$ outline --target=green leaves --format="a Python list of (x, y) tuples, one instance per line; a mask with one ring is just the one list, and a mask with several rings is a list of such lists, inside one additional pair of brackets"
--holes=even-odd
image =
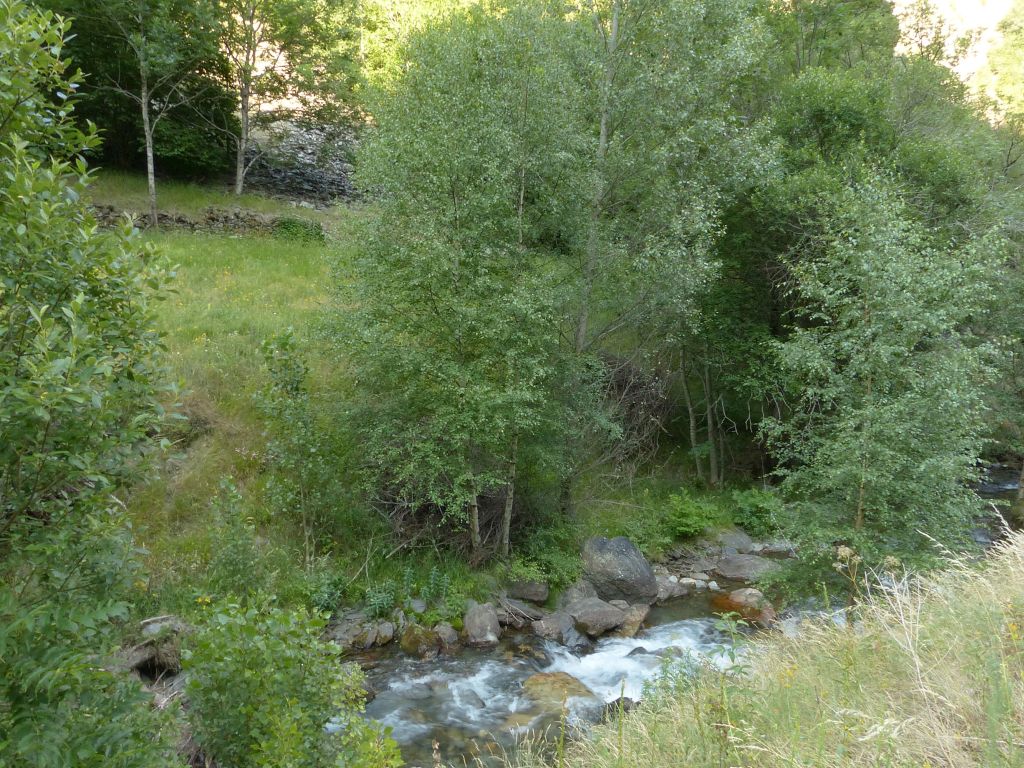
[(159, 338), (151, 328), (151, 302), (161, 297), (164, 280), (159, 262), (126, 231), (100, 234), (81, 200), (88, 177), (81, 154), (97, 145), (96, 135), (73, 124), (74, 98), (76, 83), (61, 57), (67, 24), (18, 0), (0, 0), (0, 187), (0, 627), (0, 763), (11, 766), (65, 766), (138, 768), (171, 764), (173, 751), (165, 732), (166, 718), (148, 709), (136, 681), (112, 669), (113, 623), (127, 617), (122, 597), (135, 573), (130, 539), (110, 490), (116, 485), (138, 477), (161, 416)]
[(325, 768), (342, 765), (358, 768), (385, 768), (401, 764), (396, 746), (379, 728), (361, 718), (364, 696), (362, 675), (357, 665), (339, 663), (336, 647), (319, 639), (325, 622), (318, 617), (254, 603), (246, 608), (228, 604), (214, 605), (205, 625), (184, 652), (185, 667), (190, 673), (189, 691), (190, 715), (199, 745), (220, 763), (238, 768)]

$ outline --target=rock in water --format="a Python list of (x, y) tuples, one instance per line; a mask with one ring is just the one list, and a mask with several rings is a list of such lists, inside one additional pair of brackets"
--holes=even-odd
[(575, 628), (575, 623), (571, 615), (561, 611), (546, 616), (542, 619), (532, 623), (532, 630), (538, 637), (560, 643), (574, 651), (586, 650), (591, 644), (589, 639), (579, 633)]
[(562, 672), (535, 673), (524, 681), (523, 688), (525, 694), (539, 704), (553, 711), (560, 711), (564, 700), (571, 698), (596, 698), (595, 694), (583, 683), (568, 673)]
[(696, 591), (696, 584), (694, 580), (689, 578), (681, 579), (673, 575), (662, 575), (657, 577), (658, 592), (656, 602), (660, 604), (675, 599), (688, 596)]
[(635, 636), (640, 630), (650, 611), (650, 607), (644, 604), (630, 606), (626, 613), (626, 617), (624, 621), (618, 629), (616, 635), (630, 638)]
[(753, 622), (763, 627), (768, 627), (774, 625), (778, 619), (776, 611), (772, 605), (759, 590), (752, 588), (741, 588), (733, 591), (727, 595), (716, 595), (712, 602), (713, 606), (719, 611), (737, 613), (745, 619)]
[(400, 646), (405, 653), (422, 658), (432, 658), (438, 655), (442, 646), (442, 641), (437, 633), (420, 625), (410, 623), (406, 627), (401, 637)]
[(609, 539), (602, 537), (594, 537), (586, 541), (582, 553), (586, 578), (594, 587), (598, 596), (604, 600), (622, 599), (631, 604), (651, 604), (656, 600), (658, 593), (658, 584), (652, 567), (632, 542), (624, 537)]
[(450, 649), (457, 646), (459, 637), (458, 633), (450, 623), (446, 622), (441, 622), (434, 626), (434, 631), (440, 638), (445, 649)]
[(775, 561), (755, 555), (743, 554), (723, 555), (713, 570), (720, 576), (727, 579), (745, 581), (752, 581), (779, 570), (781, 566)]
[(465, 643), (472, 646), (485, 646), (497, 644), (501, 631), (498, 616), (494, 606), (489, 603), (479, 604), (470, 600), (469, 607), (463, 620)]
[(624, 623), (627, 617), (625, 611), (598, 598), (587, 598), (571, 604), (566, 610), (574, 620), (577, 627), (591, 637), (596, 637)]

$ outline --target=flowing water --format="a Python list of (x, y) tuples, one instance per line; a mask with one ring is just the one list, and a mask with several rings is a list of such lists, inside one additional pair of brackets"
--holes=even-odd
[[(644, 629), (633, 638), (606, 637), (598, 640), (589, 652), (577, 655), (562, 646), (540, 640), (528, 633), (507, 635), (495, 650), (462, 649), (459, 653), (430, 660), (413, 659), (393, 650), (364, 659), (369, 685), (376, 693), (365, 714), (389, 727), (409, 766), (432, 766), (432, 744), (438, 742), (444, 764), (473, 764), (476, 759), (502, 754), (526, 736), (557, 735), (562, 725), (561, 701), (541, 703), (524, 694), (523, 683), (537, 673), (568, 673), (596, 695), (591, 698), (574, 698), (567, 701), (569, 725), (600, 719), (604, 705), (625, 697), (635, 700), (642, 698), (644, 686), (663, 670), (666, 658), (690, 656), (724, 666), (729, 638), (718, 628), (707, 593), (653, 608)], [(985, 499), (1010, 500), (1016, 497), (1020, 470), (997, 465), (989, 468), (977, 491)], [(783, 631), (793, 631), (799, 615), (783, 622)], [(975, 538), (980, 540), (987, 529), (978, 527)]]
[(464, 650), (457, 655), (422, 661), (396, 654), (376, 660), (366, 676), (377, 696), (368, 704), (366, 715), (390, 727), (409, 765), (431, 766), (432, 743), (438, 741), (444, 762), (458, 765), (505, 751), (526, 735), (557, 734), (561, 726), (561, 701), (537, 702), (523, 692), (523, 682), (536, 673), (567, 673), (585, 685), (596, 697), (567, 699), (568, 723), (571, 727), (600, 718), (605, 705), (624, 696), (635, 701), (642, 698), (644, 685), (658, 675), (668, 658), (692, 656), (724, 665), (727, 636), (718, 628), (705, 595), (654, 609), (648, 621), (651, 626), (631, 638), (606, 637), (597, 641), (590, 652), (577, 655), (555, 643), (545, 642), (527, 634), (511, 634), (495, 650)]

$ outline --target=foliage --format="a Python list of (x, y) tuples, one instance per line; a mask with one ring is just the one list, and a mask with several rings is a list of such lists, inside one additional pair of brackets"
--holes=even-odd
[(400, 765), (396, 746), (382, 732), (361, 717), (364, 696), (362, 675), (357, 666), (340, 663), (335, 647), (318, 639), (325, 624), (320, 618), (271, 606), (242, 607), (226, 604), (212, 606), (206, 625), (190, 642), (183, 656), (189, 679), (190, 718), (198, 744), (216, 761), (239, 768), (344, 766), (374, 768)]
[(95, 133), (78, 130), (72, 119), (79, 78), (62, 58), (68, 24), (19, 0), (1, 0), (0, 5), (0, 263), (0, 535), (0, 763), (11, 766), (160, 766), (174, 763), (164, 716), (145, 707), (136, 683), (107, 667), (116, 642), (112, 625), (127, 615), (126, 596), (136, 572), (132, 543), (113, 489), (137, 477), (160, 418), (159, 338), (152, 328), (152, 303), (162, 295), (165, 276), (157, 259), (125, 230), (100, 234), (81, 199), (90, 176), (81, 155), (97, 145)]
[(684, 491), (672, 494), (668, 497), (666, 523), (667, 529), (672, 539), (687, 538), (702, 534), (710, 527), (721, 520), (722, 512), (715, 502), (707, 498), (695, 498)]
[(275, 220), (273, 228), (273, 235), (281, 239), (301, 242), (318, 243), (325, 243), (326, 236), (322, 226), (317, 222), (294, 216), (281, 216)]
[(733, 522), (755, 537), (767, 537), (778, 533), (783, 519), (784, 505), (775, 491), (753, 487), (748, 489), (734, 490), (731, 494), (732, 507), (730, 513)]
[(814, 559), (834, 542), (846, 542), (872, 565), (888, 554), (926, 560), (930, 537), (950, 545), (960, 542), (979, 503), (970, 487), (981, 445), (983, 404), (979, 393), (987, 375), (986, 347), (971, 335), (967, 321), (983, 312), (989, 289), (989, 259), (998, 252), (998, 241), (982, 238), (962, 246), (936, 239), (911, 218), (895, 186), (878, 176), (832, 197), (819, 196), (816, 208), (828, 218), (816, 246), (791, 263), (800, 311), (790, 337), (777, 345), (781, 361), (799, 398), (787, 423), (766, 421), (767, 435), (784, 463), (782, 493), (792, 501), (790, 527), (807, 544), (808, 556)]
[(373, 584), (367, 587), (364, 598), (368, 616), (374, 618), (384, 618), (390, 615), (397, 604), (395, 583), (389, 580)]

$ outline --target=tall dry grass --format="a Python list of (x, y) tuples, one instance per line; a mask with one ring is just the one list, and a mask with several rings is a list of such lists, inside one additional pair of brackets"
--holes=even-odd
[(794, 638), (773, 632), (756, 639), (745, 668), (729, 675), (708, 669), (696, 676), (669, 675), (644, 705), (619, 721), (598, 728), (590, 739), (545, 755), (523, 749), (507, 763), (518, 768), (634, 768), (730, 768), (734, 766), (805, 768), (872, 766), (891, 768), (1007, 768), (1024, 765), (1024, 535), (1016, 534), (1000, 545), (980, 564), (951, 558), (947, 570), (923, 580), (890, 579), (887, 586), (873, 586), (846, 629), (825, 621), (805, 622)]

